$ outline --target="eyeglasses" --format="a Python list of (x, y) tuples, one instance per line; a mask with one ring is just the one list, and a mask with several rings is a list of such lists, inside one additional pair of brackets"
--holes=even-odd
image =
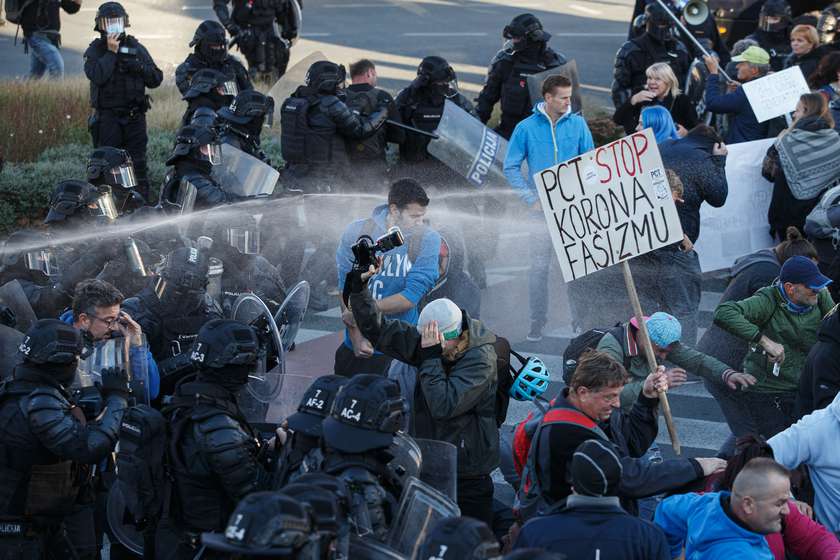
[(119, 321), (119, 317), (115, 317), (111, 319), (103, 319), (95, 315), (90, 315), (91, 318), (95, 320), (101, 321), (106, 327), (110, 329), (114, 327)]

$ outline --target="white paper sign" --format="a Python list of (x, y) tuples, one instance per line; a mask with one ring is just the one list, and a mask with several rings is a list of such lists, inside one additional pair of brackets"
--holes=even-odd
[(680, 222), (654, 136), (649, 128), (542, 171), (533, 176), (564, 280), (568, 282), (683, 239)]
[(794, 66), (785, 70), (769, 74), (762, 78), (745, 83), (742, 87), (758, 121), (763, 122), (779, 116), (793, 112), (802, 94), (809, 93), (810, 90), (799, 66)]
[(728, 152), (725, 171), (729, 189), (725, 205), (717, 209), (707, 204), (701, 206), (700, 234), (694, 249), (698, 252), (701, 267), (704, 272), (729, 268), (738, 257), (776, 245), (769, 234), (767, 214), (772, 196), (773, 185), (761, 176), (761, 165), (766, 152), (775, 140), (770, 139), (727, 145)]

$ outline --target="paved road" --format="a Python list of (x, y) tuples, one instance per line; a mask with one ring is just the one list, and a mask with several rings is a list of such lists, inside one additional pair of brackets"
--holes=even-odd
[[(567, 2), (548, 0), (528, 0), (524, 2), (504, 2), (500, 0), (305, 0), (303, 38), (293, 50), (293, 62), (317, 50), (345, 64), (364, 56), (376, 61), (385, 87), (397, 90), (412, 79), (420, 59), (427, 54), (440, 54), (454, 64), (462, 87), (468, 94), (478, 92), (490, 60), (502, 43), (501, 30), (512, 17), (526, 10), (537, 14), (553, 37), (552, 46), (577, 62), (585, 86), (584, 92), (595, 104), (606, 105), (614, 55), (624, 38), (633, 4), (632, 0), (578, 0)], [(210, 0), (202, 2), (195, 0), (123, 0), (132, 24), (130, 31), (144, 43), (168, 76), (173, 74), (175, 66), (184, 59), (189, 49), (187, 45), (198, 23), (205, 18), (215, 19)], [(80, 13), (62, 16), (62, 36), (67, 74), (82, 72), (81, 54), (95, 35), (91, 27), (98, 2), (84, 0)], [(14, 46), (15, 26), (0, 26), (0, 76), (19, 76), (27, 74), (29, 61), (21, 45)]]

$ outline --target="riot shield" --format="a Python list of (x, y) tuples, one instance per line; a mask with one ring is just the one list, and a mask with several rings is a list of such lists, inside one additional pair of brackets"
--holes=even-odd
[(37, 321), (37, 317), (29, 302), (27, 297), (19, 281), (13, 280), (1, 286), (0, 287), (0, 301), (6, 305), (15, 313), (16, 325), (17, 330), (25, 333)]
[(457, 449), (453, 444), (437, 440), (425, 439), (414, 439), (422, 452), (422, 461), (419, 479), (453, 501), (457, 503)]
[(428, 150), (430, 154), (477, 187), (485, 187), (490, 184), (499, 185), (507, 184), (502, 170), (507, 147), (507, 141), (453, 102), (446, 100), (443, 113), (435, 132), (440, 138), (429, 141)]
[(222, 155), (222, 164), (213, 166), (212, 177), (222, 188), (228, 194), (244, 198), (268, 197), (272, 194), (279, 178), (279, 172), (262, 161), (229, 144), (223, 143), (221, 147)]
[(580, 91), (581, 90), (578, 72), (575, 60), (571, 60), (564, 64), (537, 74), (529, 75), (527, 79), (527, 84), (532, 105), (543, 100), (542, 92), (541, 90), (543, 81), (549, 76), (554, 75), (562, 75), (568, 78), (572, 83), (572, 87), (571, 110), (578, 113), (582, 111), (582, 99)]
[(409, 560), (410, 556), (406, 556), (386, 545), (376, 541), (369, 537), (365, 538), (352, 534), (350, 535), (349, 558), (353, 560)]
[[(280, 392), (282, 375), (285, 371), (284, 354), (279, 332), (273, 317), (264, 302), (256, 295), (248, 293), (239, 296), (231, 308), (231, 318), (235, 320), (249, 324), (256, 329), (262, 343), (257, 365), (254, 372), (249, 377), (249, 381), (246, 387), (246, 391), (252, 398), (261, 403), (267, 404), (273, 401)], [(278, 361), (275, 368), (271, 362), (274, 358)]]
[(77, 375), (73, 385), (74, 388), (82, 388), (91, 387), (101, 382), (101, 373), (105, 368), (126, 369), (131, 379), (131, 374), (128, 356), (128, 343), (124, 337), (117, 337), (99, 341), (94, 344), (92, 352), (84, 359), (80, 359), (77, 369)]
[(302, 9), (300, 4), (298, 0), (291, 0), (291, 4), (293, 15), (294, 21), (294, 25), (297, 30), (298, 36), (300, 36), (302, 32)]
[(404, 488), (401, 498), (398, 512), (390, 527), (387, 543), (390, 547), (411, 558), (415, 557), (419, 548), (428, 534), (441, 519), (459, 516), (460, 511), (456, 503), (427, 484), (411, 476)]
[(144, 535), (138, 530), (136, 526), (125, 521), (127, 512), (125, 501), (121, 488), (121, 482), (117, 479), (109, 490), (106, 506), (106, 518), (113, 535), (119, 542), (133, 553), (140, 557), (144, 557)]
[(288, 352), (294, 342), (307, 310), (310, 294), (310, 287), (308, 281), (301, 281), (292, 288), (274, 316), (274, 320), (279, 329), (280, 337), (284, 352)]
[[(310, 66), (316, 62), (320, 61), (327, 60), (326, 56), (319, 50), (305, 57), (295, 64), (287, 69), (286, 73), (275, 83), (269, 91), (268, 95), (274, 99), (275, 106), (279, 108), (283, 103), (299, 86), (304, 84), (306, 75)], [(275, 117), (273, 126), (279, 129), (281, 119)]]
[(4, 358), (0, 362), (0, 381), (10, 379), (17, 361), (16, 357), (18, 348), (24, 337), (24, 334), (17, 330), (4, 325), (0, 325), (0, 352)]

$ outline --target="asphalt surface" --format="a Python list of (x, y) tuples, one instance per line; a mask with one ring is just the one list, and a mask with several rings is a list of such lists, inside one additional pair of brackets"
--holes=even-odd
[[(396, 91), (412, 80), (421, 57), (432, 54), (443, 56), (453, 64), (463, 90), (471, 97), (480, 90), (488, 64), (502, 43), (501, 30), (514, 16), (525, 11), (535, 13), (553, 36), (551, 46), (577, 62), (585, 95), (595, 104), (607, 105), (614, 55), (624, 40), (633, 6), (632, 0), (556, 2), (552, 0), (531, 0), (524, 2), (503, 2), (499, 0), (305, 0), (302, 38), (292, 50), (292, 63), (313, 52), (320, 51), (331, 59), (347, 64), (363, 56), (375, 61), (384, 87)], [(209, 0), (147, 1), (123, 0), (132, 24), (129, 32), (142, 40), (168, 78), (189, 52), (188, 43), (201, 19), (216, 19)], [(72, 75), (82, 73), (82, 53), (96, 35), (92, 30), (97, 2), (83, 0), (81, 11), (71, 16), (62, 12), (62, 39), (66, 73)], [(29, 61), (21, 44), (14, 45), (16, 27), (8, 23), (0, 28), (0, 77), (21, 77), (28, 73)]]

